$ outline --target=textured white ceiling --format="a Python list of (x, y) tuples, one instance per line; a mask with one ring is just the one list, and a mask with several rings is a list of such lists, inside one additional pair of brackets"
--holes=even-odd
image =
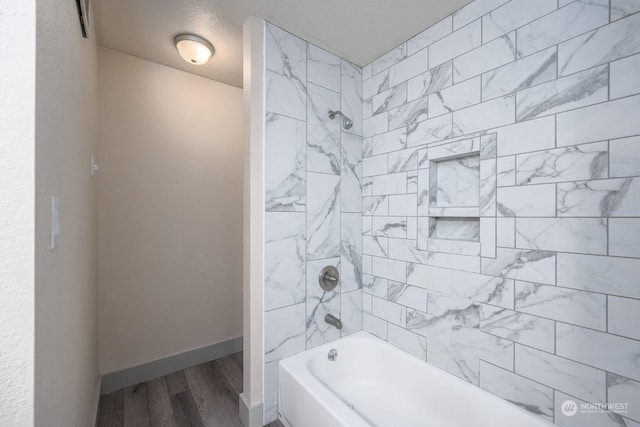
[[(92, 0), (99, 44), (103, 46), (239, 87), (242, 85), (242, 23), (251, 15), (262, 17), (303, 38), (359, 65), (364, 66), (417, 33), (471, 1), (468, 0), (220, 0)], [(174, 36), (182, 32), (195, 33), (209, 40), (216, 47), (216, 54), (208, 64), (201, 66), (189, 65), (179, 57), (172, 42)]]

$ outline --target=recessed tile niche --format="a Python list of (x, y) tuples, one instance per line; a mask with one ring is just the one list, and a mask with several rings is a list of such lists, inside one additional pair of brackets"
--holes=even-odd
[(471, 242), (480, 242), (480, 145), (477, 138), (467, 139), (432, 148), (429, 153), (430, 167), (429, 188), (429, 240), (441, 239), (456, 240)]

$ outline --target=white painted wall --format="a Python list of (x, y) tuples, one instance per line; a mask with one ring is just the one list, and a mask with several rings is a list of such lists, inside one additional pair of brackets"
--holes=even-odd
[(34, 316), (34, 213), (35, 85), (35, 22), (36, 6), (34, 0), (9, 0), (0, 2), (0, 109), (0, 214), (0, 383), (4, 391), (0, 395), (0, 426), (26, 426), (33, 423), (33, 386)]
[(242, 334), (242, 90), (237, 88), (104, 48), (99, 48), (100, 178), (99, 205), (100, 373), (109, 373), (237, 337)]
[[(82, 38), (75, 1), (37, 0), (36, 134), (36, 229), (35, 245), (36, 266), (35, 393), (35, 425), (40, 426), (89, 426), (94, 422), (99, 386), (97, 363), (98, 358), (97, 295), (97, 209), (96, 180), (90, 177), (90, 156), (96, 149), (97, 68), (96, 39), (92, 33), (89, 39)], [(50, 216), (50, 195), (61, 197), (61, 233), (58, 249), (49, 250)]]
[(263, 418), (264, 336), (264, 201), (264, 171), (265, 167), (264, 152), (264, 86), (265, 48), (264, 21), (255, 17), (249, 17), (243, 26), (244, 58), (243, 62), (244, 100), (244, 206), (243, 219), (244, 235), (243, 258), (243, 299), (244, 319), (243, 326), (244, 336), (243, 359), (244, 375), (240, 406), (240, 415), (245, 426), (250, 427), (261, 426)]

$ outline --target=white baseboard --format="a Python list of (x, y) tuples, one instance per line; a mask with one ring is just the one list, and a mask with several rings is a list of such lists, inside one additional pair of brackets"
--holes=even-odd
[(239, 393), (239, 415), (244, 427), (262, 427), (264, 414), (263, 413), (263, 406), (262, 402), (255, 403), (251, 406), (248, 405), (244, 397), (244, 393)]
[(238, 337), (233, 339), (174, 355), (119, 371), (103, 375), (101, 383), (101, 393), (105, 394), (130, 386), (156, 378), (197, 365), (211, 361), (243, 350), (243, 337)]
[(99, 407), (101, 395), (101, 391), (102, 377), (98, 376), (97, 386), (94, 395), (94, 402), (93, 409), (94, 419), (92, 424), (96, 427), (98, 426), (98, 421), (99, 411), (100, 407)]

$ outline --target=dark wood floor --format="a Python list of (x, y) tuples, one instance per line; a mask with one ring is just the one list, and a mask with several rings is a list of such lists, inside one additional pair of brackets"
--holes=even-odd
[[(238, 412), (238, 395), (242, 390), (242, 353), (237, 353), (230, 356), (180, 371), (143, 383), (101, 396), (98, 427), (242, 427)], [(283, 427), (280, 421), (268, 424), (268, 427)]]

